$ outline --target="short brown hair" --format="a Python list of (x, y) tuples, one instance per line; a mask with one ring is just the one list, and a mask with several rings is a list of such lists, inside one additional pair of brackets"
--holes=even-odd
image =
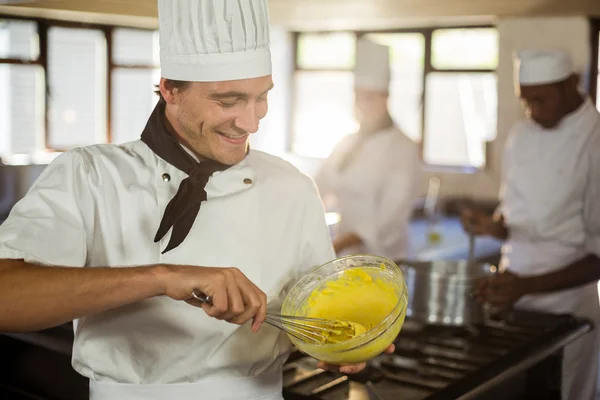
[[(188, 81), (175, 80), (169, 79), (165, 79), (165, 87), (169, 90), (177, 89), (184, 90), (192, 83)], [(164, 99), (159, 89), (159, 85), (155, 85), (155, 88), (154, 93), (158, 95), (161, 100), (165, 100)]]

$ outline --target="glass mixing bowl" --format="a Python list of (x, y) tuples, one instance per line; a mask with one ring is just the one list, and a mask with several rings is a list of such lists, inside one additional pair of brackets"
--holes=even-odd
[[(300, 340), (288, 334), (293, 344), (302, 352), (324, 362), (335, 365), (359, 363), (371, 359), (385, 350), (397, 337), (405, 320), (408, 298), (408, 291), (402, 271), (396, 264), (385, 258), (368, 255), (355, 255), (336, 259), (321, 266), (304, 276), (295, 284), (285, 298), (281, 311), (283, 315), (306, 316), (308, 309), (307, 304), (312, 293), (316, 290), (322, 290), (328, 282), (336, 280), (346, 271), (353, 268), (362, 268), (375, 279), (380, 279), (392, 287), (397, 296), (397, 301), (390, 313), (377, 324), (363, 334), (339, 343), (313, 344)], [(356, 297), (356, 307), (361, 307), (361, 299)]]

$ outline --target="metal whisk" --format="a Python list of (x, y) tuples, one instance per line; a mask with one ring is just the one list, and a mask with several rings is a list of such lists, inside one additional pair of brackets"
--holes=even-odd
[(353, 324), (347, 321), (333, 320), (317, 318), (290, 316), (271, 313), (267, 313), (265, 322), (277, 328), (282, 330), (298, 339), (311, 344), (322, 344), (328, 341), (327, 338), (337, 337), (337, 341), (347, 340), (355, 336), (356, 332)]
[[(356, 332), (355, 325), (349, 321), (333, 320), (317, 318), (290, 316), (267, 312), (265, 322), (270, 325), (281, 330), (302, 341), (313, 344), (322, 344), (326, 342), (328, 338), (334, 337), (339, 338), (339, 341), (349, 339), (355, 336)], [(203, 303), (211, 304), (211, 298), (203, 293), (193, 292), (192, 295), (195, 299)]]

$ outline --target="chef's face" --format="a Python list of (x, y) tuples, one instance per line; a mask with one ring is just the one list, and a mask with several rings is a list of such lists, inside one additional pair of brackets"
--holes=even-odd
[(258, 130), (259, 122), (267, 113), (267, 95), (273, 86), (271, 75), (257, 78), (217, 82), (192, 82), (180, 89), (169, 89), (162, 78), (160, 88), (167, 103), (166, 114), (174, 128), (191, 150), (204, 157), (215, 160), (227, 165), (237, 164), (245, 158), (250, 136)]
[(364, 124), (375, 123), (385, 116), (387, 109), (387, 103), (388, 95), (385, 93), (367, 90), (357, 88), (355, 91), (355, 100), (356, 116), (359, 123)]
[(520, 97), (524, 104), (526, 109), (527, 116), (544, 128), (551, 129), (557, 126), (561, 120), (570, 110), (570, 106), (573, 95), (576, 91), (576, 79), (569, 78), (565, 81), (553, 84), (530, 86), (520, 86)]

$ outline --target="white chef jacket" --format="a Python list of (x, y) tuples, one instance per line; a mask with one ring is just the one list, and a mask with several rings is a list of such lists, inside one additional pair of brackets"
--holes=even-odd
[[(529, 119), (517, 124), (511, 131), (505, 149), (503, 164), (503, 183), (500, 208), (510, 233), (502, 252), (501, 268), (506, 268), (523, 276), (544, 274), (563, 268), (590, 253), (600, 256), (600, 115), (590, 100), (586, 100), (578, 109), (564, 118), (556, 128), (547, 131)], [(566, 349), (563, 370), (566, 380), (563, 384), (563, 400), (582, 400), (593, 399), (597, 364), (592, 358), (597, 360), (598, 334), (595, 330)], [(600, 324), (600, 311), (596, 282), (584, 286), (543, 295), (526, 296), (517, 303), (517, 307), (557, 313), (569, 313), (589, 318)]]
[[(417, 196), (421, 169), (420, 151), (418, 146), (395, 127), (363, 135), (355, 134), (344, 137), (334, 148), (329, 158), (325, 160), (315, 180), (328, 210), (339, 210), (341, 217), (338, 235), (352, 232), (361, 237), (363, 244), (343, 250), (339, 255), (363, 253), (378, 255), (394, 260), (404, 258), (409, 247), (409, 227), (413, 209), (413, 204)], [(360, 150), (356, 152), (354, 158), (344, 170), (340, 171), (339, 167), (346, 154), (353, 149), (357, 141), (362, 141)]]
[[(48, 166), (26, 196), (14, 208), (0, 229), (0, 258), (23, 258), (28, 262), (90, 268), (98, 266), (120, 267), (159, 264), (183, 264), (204, 266), (237, 267), (269, 296), (269, 307), (276, 309), (281, 304), (282, 290), (308, 270), (335, 257), (324, 215), (324, 209), (313, 181), (286, 162), (261, 152), (251, 151), (241, 163), (213, 175), (206, 186), (208, 200), (203, 203), (191, 231), (181, 245), (165, 254), (160, 254), (169, 241), (170, 232), (157, 244), (153, 239), (167, 204), (175, 194), (186, 174), (159, 158), (141, 140), (121, 145), (96, 145), (66, 152)], [(257, 335), (251, 332), (250, 323), (240, 326), (209, 317), (199, 308), (163, 296), (75, 320), (72, 365), (78, 372), (90, 379), (91, 400), (214, 399), (281, 399), (282, 381), (281, 368), (292, 346), (285, 335), (266, 324)]]

